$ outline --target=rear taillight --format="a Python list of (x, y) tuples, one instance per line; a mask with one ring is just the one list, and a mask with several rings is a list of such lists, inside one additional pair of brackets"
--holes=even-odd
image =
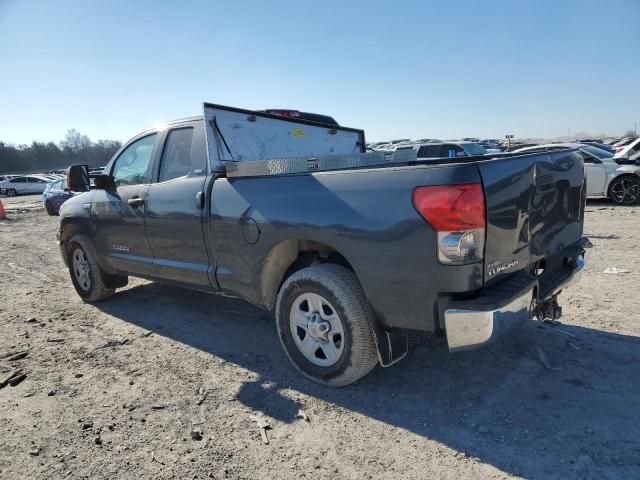
[(485, 200), (481, 183), (470, 184), (419, 187), (414, 190), (413, 197), (413, 203), (416, 210), (434, 229), (437, 233), (438, 247), (438, 258), (441, 263), (457, 265), (473, 263), (483, 260), (486, 221), (485, 214)]
[(622, 146), (618, 146), (616, 147), (615, 148), (615, 153), (617, 153), (624, 149), (624, 147)]

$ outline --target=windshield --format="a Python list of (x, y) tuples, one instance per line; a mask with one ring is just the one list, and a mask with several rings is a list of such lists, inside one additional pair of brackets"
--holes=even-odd
[(461, 145), (468, 154), (473, 156), (474, 155), (485, 155), (487, 152), (487, 150), (481, 146), (477, 144), (473, 143), (467, 143)]
[(598, 159), (604, 159), (613, 158), (614, 154), (593, 146), (586, 145), (579, 148), (584, 151)]

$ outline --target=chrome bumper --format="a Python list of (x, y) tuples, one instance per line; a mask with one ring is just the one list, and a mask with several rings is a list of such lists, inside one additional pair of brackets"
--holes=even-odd
[(476, 348), (488, 342), (501, 331), (521, 324), (530, 318), (533, 298), (533, 289), (529, 289), (508, 304), (498, 309), (486, 311), (454, 309), (447, 309), (444, 313), (444, 320), (449, 350), (453, 352)]
[[(482, 346), (501, 334), (524, 323), (531, 318), (534, 304), (533, 288), (528, 288), (506, 304), (498, 308), (489, 310), (467, 309), (457, 308), (444, 310), (444, 322), (449, 350), (453, 352), (471, 349)], [(576, 259), (576, 265), (570, 276), (557, 286), (544, 298), (536, 299), (540, 303), (579, 281), (582, 275), (585, 264), (584, 255), (580, 254)]]

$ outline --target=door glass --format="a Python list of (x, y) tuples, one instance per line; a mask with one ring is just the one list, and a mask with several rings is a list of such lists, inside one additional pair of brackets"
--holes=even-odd
[(159, 181), (162, 182), (187, 175), (189, 173), (191, 165), (191, 152), (193, 133), (193, 128), (184, 128), (180, 129), (175, 129), (170, 131), (167, 138), (162, 156), (160, 167)]
[(136, 141), (129, 145), (120, 155), (116, 160), (112, 171), (112, 175), (117, 186), (134, 185), (146, 183), (147, 173), (156, 136), (156, 134), (151, 134)]

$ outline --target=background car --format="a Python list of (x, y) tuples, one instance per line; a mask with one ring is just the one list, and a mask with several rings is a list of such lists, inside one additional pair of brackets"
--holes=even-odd
[(631, 205), (640, 203), (640, 165), (622, 165), (618, 163), (612, 154), (596, 147), (579, 143), (567, 143), (565, 144), (548, 144), (518, 149), (513, 153), (534, 153), (542, 151), (576, 148), (580, 151), (584, 159), (587, 181), (587, 197), (608, 197), (615, 203), (621, 205)]
[(592, 147), (599, 148), (608, 152), (609, 153), (614, 154), (615, 152), (615, 148), (607, 144), (600, 142), (580, 141), (579, 143), (592, 146)]
[(60, 208), (65, 201), (77, 194), (77, 192), (72, 192), (67, 189), (67, 182), (65, 178), (48, 184), (42, 196), (42, 200), (43, 206), (49, 215), (58, 215)]
[(627, 146), (636, 140), (637, 140), (637, 137), (633, 136), (629, 137), (626, 137), (620, 140), (612, 145), (617, 153), (620, 152)]
[(22, 194), (33, 194), (42, 193), (45, 189), (48, 183), (52, 182), (52, 179), (36, 175), (28, 175), (24, 176), (21, 176), (6, 180), (0, 183), (0, 191), (1, 191), (8, 196), (14, 196)]
[(633, 156), (640, 152), (640, 138), (635, 138), (637, 139), (633, 140), (620, 148), (616, 149), (615, 157), (613, 158), (620, 159), (628, 159)]
[(414, 145), (412, 148), (417, 149), (417, 156), (419, 159), (438, 158), (447, 158), (485, 155), (488, 153), (486, 149), (476, 143), (470, 142), (444, 142), (440, 143), (430, 143)]

